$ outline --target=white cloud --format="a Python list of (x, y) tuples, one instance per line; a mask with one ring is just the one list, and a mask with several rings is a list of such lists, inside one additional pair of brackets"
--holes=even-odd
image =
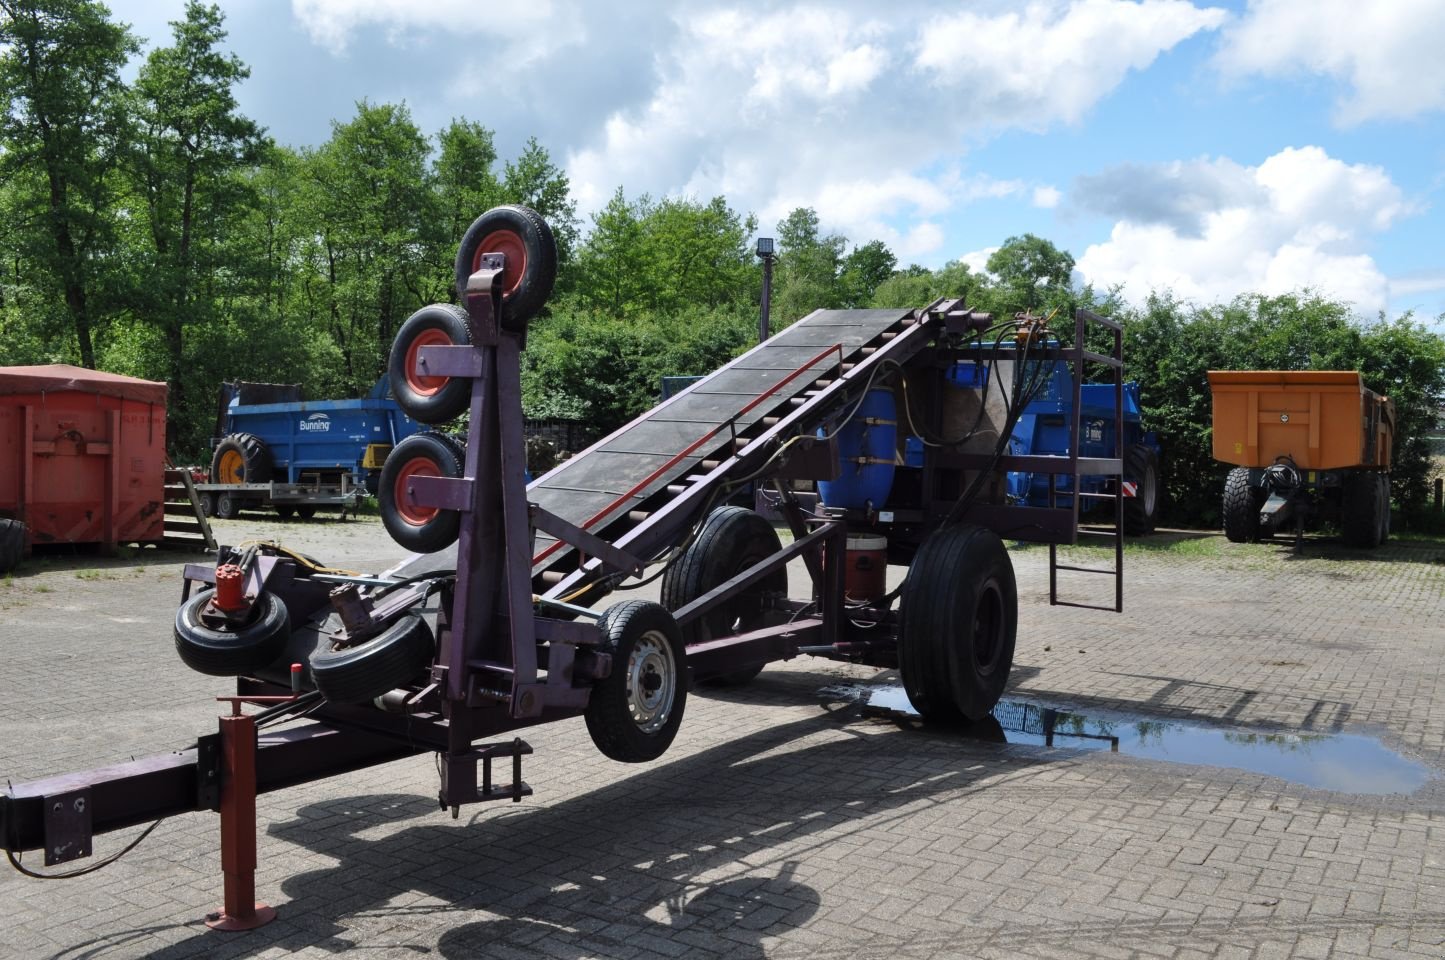
[(972, 273), (982, 275), (988, 273), (986, 266), (987, 262), (992, 255), (999, 250), (1000, 246), (994, 246), (965, 253), (955, 259), (967, 265)]
[(1032, 202), (1034, 206), (1043, 209), (1055, 209), (1062, 200), (1062, 194), (1057, 188), (1047, 185), (1035, 187), (1032, 194)]
[(1042, 130), (1056, 123), (1077, 122), (1133, 70), (1143, 69), (1180, 41), (1223, 23), (1225, 13), (1181, 0), (1043, 0), (1017, 12), (995, 7), (991, 13), (936, 15), (936, 7), (903, 0), (882, 13), (874, 4), (855, 2), (763, 8), (702, 5), (675, 8), (676, 41), (652, 53), (659, 80), (648, 102), (614, 111), (600, 134), (571, 151), (566, 168), (584, 214), (605, 203), (620, 182), (629, 191), (727, 197), (733, 206), (757, 212), (765, 230), (795, 207), (814, 206), (825, 226), (858, 240), (883, 239), (904, 256), (938, 248), (938, 219), (980, 197), (1022, 195), (1044, 206), (1058, 199), (1051, 188), (966, 174), (944, 158), (957, 157), (964, 144), (1006, 129)]
[(1386, 306), (1390, 284), (1366, 250), (1368, 238), (1415, 210), (1381, 167), (1347, 164), (1312, 146), (1285, 149), (1252, 168), (1227, 159), (1207, 159), (1133, 168), (1080, 179), (1071, 194), (1079, 205), (1117, 218), (1108, 240), (1085, 249), (1076, 266), (1086, 280), (1100, 287), (1123, 283), (1126, 296), (1139, 301), (1152, 290), (1170, 289), (1180, 297), (1205, 302), (1227, 300), (1246, 290), (1275, 294), (1309, 286), (1372, 311)]
[(1357, 0), (1251, 0), (1243, 17), (1227, 31), (1216, 62), (1227, 77), (1258, 75), (1273, 77), (1302, 73), (1327, 75), (1349, 86), (1349, 92), (1336, 103), (1336, 118), (1345, 125), (1383, 118), (1408, 118), (1445, 108), (1445, 60), (1439, 53), (1445, 46), (1445, 4), (1437, 0), (1394, 0), (1362, 3)]
[[(344, 50), (351, 35), (362, 27), (379, 26), (387, 30), (395, 41), (424, 39), (426, 32), (442, 30), (463, 33), (494, 34), (526, 41), (530, 46), (550, 36), (555, 44), (559, 34), (566, 38), (572, 31), (558, 27), (577, 20), (566, 11), (558, 10), (552, 0), (532, 0), (525, 4), (499, 4), (483, 9), (470, 0), (309, 0), (292, 0), (292, 12), (315, 41), (336, 52)], [(517, 66), (515, 59), (507, 58), (509, 64)]]

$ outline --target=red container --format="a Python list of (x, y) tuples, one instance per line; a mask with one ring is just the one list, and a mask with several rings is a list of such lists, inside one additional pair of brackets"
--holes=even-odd
[(885, 537), (871, 534), (849, 534), (846, 543), (845, 597), (852, 602), (873, 602), (883, 597), (887, 591), (887, 541)]
[(0, 515), (19, 519), (27, 525), (29, 544), (98, 542), (113, 547), (118, 543), (157, 541), (163, 537), (166, 408), (167, 384), (61, 365), (26, 367), (0, 367)]

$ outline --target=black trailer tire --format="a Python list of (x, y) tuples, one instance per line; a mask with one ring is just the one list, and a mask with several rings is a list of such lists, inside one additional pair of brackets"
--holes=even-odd
[[(713, 511), (707, 518), (698, 535), (679, 560), (664, 572), (660, 595), (662, 605), (672, 612), (699, 598), (747, 568), (782, 549), (778, 534), (771, 524), (759, 514), (744, 507), (726, 506)], [(788, 585), (787, 568), (783, 567), (720, 607), (680, 628), (687, 646), (764, 626), (764, 602), (767, 595), (787, 596)], [(723, 685), (742, 685), (756, 677), (765, 666), (761, 661), (722, 675), (699, 678)]]
[(23, 557), (26, 537), (26, 528), (22, 521), (0, 517), (0, 575), (7, 574), (18, 567)]
[(215, 629), (200, 620), (200, 613), (214, 594), (208, 589), (190, 598), (177, 609), (174, 632), (175, 645), (180, 658), (192, 669), (203, 674), (215, 676), (240, 676), (267, 665), (283, 653), (289, 632), (289, 619), (285, 605), (275, 593), (263, 592), (254, 601), (253, 614), (246, 624), (235, 628)]
[(284, 520), (289, 520), (293, 518), (296, 512), (296, 508), (291, 505), (277, 505), (274, 510), (280, 518)]
[(309, 520), (315, 517), (318, 509), (312, 505), (301, 505), (296, 507), (296, 512), (298, 517), (303, 520)]
[(226, 492), (216, 494), (215, 516), (224, 519), (234, 519), (240, 514), (243, 504), (243, 500), (239, 495)]
[(599, 650), (612, 656), (611, 674), (594, 684), (583, 716), (594, 744), (606, 756), (619, 762), (636, 763), (651, 761), (661, 756), (672, 743), (683, 717), (689, 687), (685, 646), (675, 619), (662, 605), (648, 601), (628, 600), (609, 607), (597, 623), (603, 638)]
[(1366, 549), (1378, 547), (1381, 541), (1383, 500), (1379, 473), (1371, 470), (1347, 470), (1343, 475), (1340, 522), (1343, 542), (1350, 547)]
[(1017, 590), (1013, 567), (1003, 543), (994, 532), (970, 525), (955, 525), (936, 530), (923, 543), (914, 557), (900, 597), (899, 653), (900, 675), (908, 698), (920, 715), (929, 720), (979, 720), (990, 712), (1004, 693), (1012, 663), (1018, 623)]
[(226, 436), (218, 443), (213, 455), (210, 474), (211, 483), (266, 483), (271, 480), (274, 466), (272, 453), (263, 441), (250, 433), (234, 433)]
[(363, 481), (364, 489), (370, 496), (375, 497), (379, 496), (380, 482), (380, 471), (374, 470), (370, 470), (364, 476)]
[(213, 493), (197, 491), (197, 496), (202, 512), (208, 517), (216, 516), (216, 499)]
[(309, 664), (313, 682), (326, 700), (339, 703), (362, 703), (373, 700), (398, 687), (405, 685), (423, 673), (433, 658), (435, 644), (432, 630), (419, 613), (407, 611), (378, 635), (353, 646), (337, 648), (324, 639), (310, 655)]
[(1235, 467), (1226, 476), (1222, 504), (1223, 524), (1226, 537), (1231, 543), (1258, 542), (1260, 529), (1259, 513), (1268, 497), (1267, 491), (1249, 483), (1249, 471), (1242, 467)]
[(1142, 444), (1135, 444), (1126, 451), (1123, 466), (1124, 478), (1137, 484), (1136, 496), (1123, 500), (1123, 516), (1124, 534), (1131, 536), (1140, 536), (1152, 533), (1156, 525), (1159, 505), (1160, 489), (1158, 456), (1152, 448)]
[(391, 450), (383, 467), (380, 485), (379, 504), (384, 527), (398, 545), (415, 553), (431, 553), (447, 548), (457, 539), (460, 529), (459, 511), (405, 504), (407, 481), (414, 476), (437, 476), (459, 478), (463, 476), (463, 458), (458, 455), (459, 445), (448, 437), (434, 432), (422, 432), (405, 438)]
[(418, 351), (425, 346), (469, 345), (472, 341), (466, 311), (454, 305), (434, 304), (420, 308), (405, 321), (393, 341), (388, 359), (388, 369), (393, 396), (406, 414), (424, 424), (439, 424), (454, 419), (467, 409), (471, 399), (472, 381), (464, 377), (430, 376), (418, 371)]
[(535, 210), (519, 205), (503, 205), (486, 211), (469, 226), (460, 243), (455, 264), (455, 278), (457, 295), (465, 300), (468, 280), (480, 266), (480, 257), (486, 253), (504, 253), (506, 260), (501, 281), (502, 298), (501, 309), (504, 325), (515, 330), (541, 310), (551, 293), (556, 279), (558, 256), (554, 235), (546, 222)]

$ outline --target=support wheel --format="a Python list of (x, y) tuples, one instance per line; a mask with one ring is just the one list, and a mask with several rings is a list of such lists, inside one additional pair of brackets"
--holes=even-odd
[(1159, 466), (1157, 454), (1151, 447), (1141, 444), (1130, 446), (1126, 452), (1123, 466), (1124, 478), (1137, 484), (1136, 496), (1123, 500), (1123, 533), (1132, 536), (1150, 535), (1155, 529), (1159, 503)]
[(233, 433), (222, 439), (214, 451), (211, 468), (211, 482), (227, 484), (254, 483), (265, 483), (271, 480), (273, 469), (272, 453), (263, 441), (250, 433)]
[(214, 592), (208, 590), (192, 597), (180, 606), (176, 615), (174, 633), (175, 645), (180, 658), (194, 671), (213, 676), (238, 676), (267, 665), (283, 653), (289, 630), (289, 620), (285, 604), (274, 594), (265, 591), (256, 598), (250, 615), (243, 623), (233, 624), (207, 614), (206, 608)]
[(413, 680), (427, 668), (434, 654), (434, 636), (426, 621), (417, 613), (408, 611), (377, 636), (355, 645), (338, 648), (324, 638), (310, 656), (309, 663), (313, 681), (326, 700), (341, 703), (363, 703), (374, 699)]
[(455, 267), (456, 290), (459, 296), (465, 299), (468, 280), (480, 267), (482, 254), (503, 253), (506, 259), (501, 281), (501, 319), (508, 328), (517, 329), (539, 312), (552, 292), (557, 270), (557, 248), (551, 229), (539, 214), (527, 207), (516, 205), (503, 205), (489, 210), (474, 221), (465, 233), (459, 246)]
[(915, 556), (901, 594), (899, 646), (900, 674), (908, 697), (921, 716), (930, 720), (980, 720), (992, 710), (1004, 691), (1012, 664), (1018, 620), (1016, 583), (1011, 562), (1001, 540), (993, 532), (965, 524), (938, 529), (925, 540)]
[(1379, 546), (1384, 526), (1385, 500), (1383, 488), (1383, 474), (1368, 470), (1351, 470), (1344, 473), (1342, 487), (1341, 516), (1341, 528), (1343, 540), (1348, 546), (1367, 549)]
[[(714, 510), (680, 560), (665, 571), (661, 586), (661, 603), (673, 612), (712, 590), (745, 569), (782, 549), (776, 530), (761, 515), (744, 507), (730, 506)], [(709, 613), (680, 628), (686, 646), (765, 626), (767, 596), (786, 596), (788, 587), (786, 567), (779, 570)], [(764, 665), (761, 661), (721, 675), (702, 678), (719, 684), (740, 685), (759, 675)]]
[(275, 506), (276, 513), (281, 519), (288, 520), (292, 519), (296, 512), (295, 508), (289, 505), (283, 506)]
[(413, 502), (409, 496), (414, 478), (421, 476), (461, 478), (463, 474), (463, 461), (458, 443), (436, 432), (424, 432), (407, 437), (394, 447), (385, 461), (381, 476), (379, 502), (383, 524), (396, 543), (416, 553), (432, 553), (443, 549), (455, 542), (461, 529), (459, 511), (428, 506)]
[(394, 398), (405, 413), (420, 422), (428, 424), (445, 423), (466, 411), (470, 402), (472, 383), (470, 379), (427, 374), (420, 369), (420, 348), (428, 346), (469, 345), (472, 341), (466, 310), (453, 305), (435, 304), (420, 308), (405, 321), (393, 341), (388, 362), (388, 370)]
[(215, 515), (222, 519), (233, 519), (240, 515), (243, 501), (238, 495), (223, 492), (216, 495)]
[(301, 519), (309, 520), (315, 517), (317, 511), (316, 506), (306, 505), (296, 507), (297, 516)]
[(1231, 543), (1258, 542), (1260, 528), (1259, 513), (1268, 498), (1268, 491), (1250, 483), (1249, 472), (1246, 468), (1237, 467), (1229, 471), (1225, 482), (1222, 507), (1225, 536)]
[(584, 715), (589, 734), (600, 751), (613, 760), (632, 763), (645, 762), (661, 757), (673, 740), (683, 717), (688, 688), (685, 648), (680, 631), (671, 614), (659, 604), (632, 599), (609, 607), (597, 624), (603, 636), (600, 651), (612, 655), (611, 674), (594, 685)]

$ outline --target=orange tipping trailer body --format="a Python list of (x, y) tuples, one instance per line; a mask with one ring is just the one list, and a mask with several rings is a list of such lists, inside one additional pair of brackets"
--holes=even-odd
[(1362, 467), (1388, 469), (1391, 463), (1395, 410), (1392, 400), (1366, 389), (1357, 371), (1208, 371), (1213, 400), (1213, 455), (1216, 460), (1252, 468), (1268, 467), (1280, 456), (1290, 456), (1297, 467), (1307, 470), (1329, 470)]
[(167, 384), (66, 365), (0, 367), (0, 515), (21, 519), (27, 525), (29, 544), (99, 542), (112, 547), (119, 543), (157, 541), (163, 538)]

